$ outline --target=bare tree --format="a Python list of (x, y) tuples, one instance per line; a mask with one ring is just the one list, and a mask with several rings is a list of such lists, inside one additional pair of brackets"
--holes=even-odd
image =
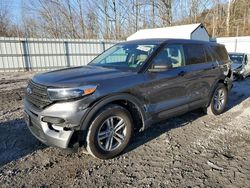
[(17, 25), (12, 22), (11, 17), (12, 17), (10, 12), (10, 8), (6, 5), (1, 4), (0, 7), (0, 36), (4, 36), (8, 37), (17, 36), (21, 35), (22, 32), (20, 30)]
[(105, 37), (108, 38), (109, 36), (109, 20), (108, 5), (108, 0), (104, 0), (103, 4), (104, 8), (105, 20)]
[(227, 26), (226, 32), (228, 33), (226, 33), (228, 37), (230, 34), (230, 16), (231, 4), (231, 0), (228, 0), (227, 12), (226, 23), (226, 28)]
[(87, 22), (88, 33), (87, 34), (88, 38), (98, 38), (99, 32), (98, 33), (99, 28), (96, 14), (92, 11), (91, 10), (88, 12), (87, 19), (88, 19)]
[(172, 25), (172, 0), (158, 0), (157, 2), (157, 6), (159, 11), (161, 22), (162, 20), (162, 25), (164, 26), (168, 26)]
[(83, 13), (82, 3), (81, 0), (77, 0), (78, 6), (79, 6), (79, 10), (80, 20), (79, 19), (81, 30), (81, 35), (83, 39), (85, 36), (85, 23)]
[(151, 27), (154, 28), (155, 26), (155, 0), (151, 0)]
[(232, 0), (228, 1), (222, 0), (132, 0), (130, 1), (120, 0), (29, 0), (21, 0), (24, 2), (22, 14), (22, 23), (17, 25), (12, 19), (9, 9), (0, 7), (0, 36), (17, 36), (38, 37), (61, 38), (103, 38), (124, 39), (131, 34), (140, 29), (156, 27), (164, 27), (174, 25), (203, 22), (212, 37), (223, 36), (250, 35), (250, 4), (249, 0)]
[(2, 36), (7, 35), (9, 27), (9, 21), (10, 23), (9, 16), (10, 18), (9, 14), (9, 11), (5, 8), (7, 7), (0, 7), (0, 35)]

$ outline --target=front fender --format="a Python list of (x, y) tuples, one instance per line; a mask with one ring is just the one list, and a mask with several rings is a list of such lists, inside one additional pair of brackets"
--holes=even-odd
[(100, 109), (109, 104), (113, 102), (121, 100), (128, 101), (134, 104), (137, 108), (140, 113), (141, 117), (142, 117), (143, 127), (142, 129), (146, 128), (145, 127), (146, 114), (142, 104), (139, 99), (132, 95), (127, 93), (116, 93), (118, 94), (114, 94), (107, 96), (106, 96), (94, 102), (89, 108), (86, 114), (82, 117), (80, 130), (87, 131), (91, 123), (91, 121), (95, 115)]

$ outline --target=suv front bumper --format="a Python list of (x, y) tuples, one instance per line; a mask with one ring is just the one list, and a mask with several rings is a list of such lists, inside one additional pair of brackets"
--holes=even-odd
[[(79, 106), (79, 101), (66, 102), (53, 104), (46, 108), (41, 110), (36, 108), (25, 99), (24, 102), (24, 111), (25, 120), (31, 133), (39, 140), (45, 144), (62, 148), (68, 148), (71, 139), (73, 134), (76, 130), (80, 128), (81, 123), (81, 119), (86, 112), (88, 108), (82, 109)], [(59, 118), (65, 120), (65, 122), (58, 124), (54, 124), (42, 121), (43, 117), (52, 117)]]

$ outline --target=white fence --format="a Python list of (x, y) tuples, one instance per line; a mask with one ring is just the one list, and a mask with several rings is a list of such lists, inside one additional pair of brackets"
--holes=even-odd
[(234, 52), (249, 53), (250, 55), (250, 36), (245, 36), (247, 37), (228, 37), (218, 38), (217, 37), (216, 42), (226, 45), (225, 46), (228, 52)]
[(37, 71), (50, 70), (67, 67), (85, 65), (89, 62), (95, 57), (102, 52), (115, 44), (120, 41), (104, 40), (89, 40), (67, 39), (44, 39), (22, 38), (6, 38), (0, 37), (0, 72), (17, 71), (28, 71), (32, 70)]
[[(66, 67), (86, 65), (90, 61), (99, 54), (108, 48), (121, 41), (105, 40), (89, 40), (67, 39), (44, 39), (22, 38), (8, 38), (0, 37), (0, 72), (21, 71), (28, 71), (32, 70), (36, 71), (40, 71), (57, 69)], [(216, 42), (224, 44), (229, 52), (239, 52), (250, 53), (250, 37), (226, 37), (222, 38), (217, 38)]]

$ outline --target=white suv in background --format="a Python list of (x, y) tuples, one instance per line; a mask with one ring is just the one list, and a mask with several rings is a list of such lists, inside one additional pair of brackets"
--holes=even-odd
[(250, 75), (250, 54), (242, 53), (229, 53), (229, 56), (232, 61), (232, 67), (234, 78), (234, 80), (238, 80), (239, 79), (243, 80), (244, 79), (248, 76)]

